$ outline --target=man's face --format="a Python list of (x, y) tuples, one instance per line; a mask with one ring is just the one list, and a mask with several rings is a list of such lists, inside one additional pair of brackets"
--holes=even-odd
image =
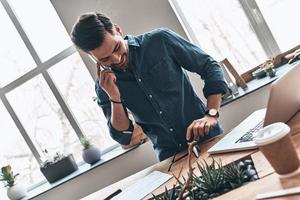
[(128, 50), (127, 41), (123, 39), (123, 38), (119, 29), (116, 29), (115, 34), (113, 35), (107, 31), (104, 38), (104, 40), (101, 46), (93, 50), (88, 52), (90, 54), (101, 64), (108, 67), (115, 67), (120, 69), (124, 69), (127, 68), (128, 58)]

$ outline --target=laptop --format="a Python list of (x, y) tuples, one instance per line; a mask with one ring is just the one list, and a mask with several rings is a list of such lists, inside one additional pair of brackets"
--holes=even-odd
[(253, 149), (257, 148), (256, 144), (254, 143), (253, 139), (255, 135), (259, 130), (268, 125), (277, 122), (282, 122), (286, 123), (300, 108), (300, 63), (298, 63), (288, 72), (283, 76), (272, 83), (271, 86), (269, 97), (267, 105), (267, 108), (258, 110), (249, 115), (249, 116), (208, 150), (208, 154), (212, 154), (230, 152), (236, 151)]

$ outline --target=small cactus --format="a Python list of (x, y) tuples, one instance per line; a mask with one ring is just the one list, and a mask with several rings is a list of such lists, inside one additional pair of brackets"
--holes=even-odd
[(89, 147), (90, 149), (91, 144), (89, 140), (86, 136), (82, 136), (80, 139), (80, 142), (83, 147), (84, 150), (88, 149)]

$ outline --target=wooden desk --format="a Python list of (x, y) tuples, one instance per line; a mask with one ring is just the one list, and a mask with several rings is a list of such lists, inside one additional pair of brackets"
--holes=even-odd
[[(286, 179), (280, 179), (263, 155), (260, 151), (256, 150), (243, 151), (231, 153), (227, 153), (210, 156), (207, 152), (208, 149), (218, 141), (222, 137), (218, 137), (201, 146), (201, 154), (198, 159), (194, 158), (193, 165), (196, 166), (196, 160), (199, 161), (204, 158), (207, 162), (210, 162), (212, 157), (217, 160), (221, 159), (223, 164), (229, 163), (233, 161), (247, 156), (251, 156), (260, 179), (245, 185), (222, 195), (215, 199), (230, 200), (236, 200), (255, 199), (256, 194), (278, 190), (296, 186), (300, 186), (300, 174), (292, 178)], [(122, 180), (96, 192), (82, 199), (83, 200), (98, 200), (106, 197), (118, 189), (124, 189), (143, 177), (155, 170), (171, 174), (173, 174), (178, 177), (180, 172), (186, 176), (188, 171), (187, 162), (187, 156), (172, 165), (171, 172), (167, 172), (169, 165), (171, 162), (172, 158), (163, 161), (147, 168), (137, 173)], [(291, 128), (291, 133), (299, 156), (300, 156), (300, 112), (298, 112), (288, 123)], [(164, 190), (165, 186), (170, 189), (177, 181), (173, 178), (153, 192), (153, 194), (161, 194)], [(293, 195), (280, 198), (275, 199), (300, 199), (300, 195)], [(200, 174), (196, 167), (195, 174)], [(152, 197), (152, 195), (148, 195), (145, 199)]]

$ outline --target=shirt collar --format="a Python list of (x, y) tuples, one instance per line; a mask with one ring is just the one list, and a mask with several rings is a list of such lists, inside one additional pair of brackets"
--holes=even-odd
[(140, 45), (136, 37), (135, 37), (131, 35), (126, 35), (124, 39), (128, 41), (128, 45), (131, 46), (139, 47)]

